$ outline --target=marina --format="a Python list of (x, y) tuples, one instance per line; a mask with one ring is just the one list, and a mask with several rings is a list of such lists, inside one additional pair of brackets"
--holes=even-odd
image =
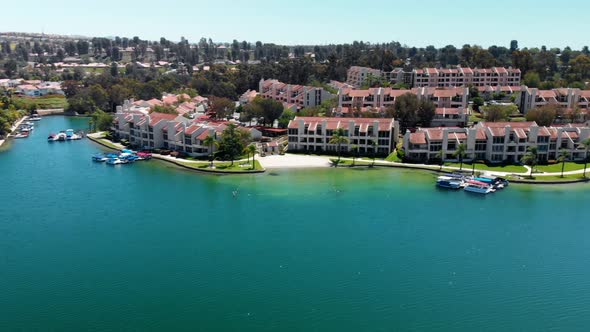
[(480, 175), (480, 176), (457, 174), (445, 174), (447, 175), (438, 176), (435, 185), (441, 188), (450, 189), (462, 189), (467, 192), (481, 194), (487, 194), (495, 192), (508, 186), (509, 181), (503, 178), (492, 176)]
[(49, 134), (48, 139), (47, 137), (48, 142), (56, 142), (56, 141), (60, 142), (78, 140), (82, 139), (85, 135), (84, 132), (80, 131), (75, 131), (72, 129), (68, 129), (66, 130), (60, 131), (60, 132), (56, 134), (52, 133)]
[(116, 165), (129, 164), (138, 161), (150, 160), (152, 157), (151, 153), (147, 152), (138, 152), (130, 150), (124, 149), (119, 153), (97, 153), (92, 156), (92, 160), (96, 162), (104, 162), (109, 165)]

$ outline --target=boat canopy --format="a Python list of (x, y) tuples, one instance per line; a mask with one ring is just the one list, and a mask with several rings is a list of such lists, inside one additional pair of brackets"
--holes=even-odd
[(494, 180), (487, 178), (480, 177), (476, 177), (476, 178), (473, 179), (480, 182), (481, 182), (490, 184), (494, 182)]

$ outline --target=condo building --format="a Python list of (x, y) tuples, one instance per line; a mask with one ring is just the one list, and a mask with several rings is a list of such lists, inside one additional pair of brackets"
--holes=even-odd
[[(113, 127), (116, 134), (119, 138), (128, 140), (132, 146), (143, 149), (164, 149), (183, 152), (193, 156), (205, 156), (215, 151), (215, 146), (211, 147), (203, 143), (209, 135), (219, 140), (223, 131), (228, 125), (228, 121), (215, 121), (204, 115), (191, 119), (182, 112), (185, 107), (193, 107), (193, 103), (184, 102), (177, 105), (178, 114), (170, 114), (150, 112), (151, 108), (164, 102), (155, 99), (146, 102), (142, 101), (135, 102), (127, 100), (122, 106), (118, 106)], [(254, 128), (244, 128), (240, 130), (247, 130), (253, 140), (261, 140), (262, 133)]]
[(352, 66), (347, 73), (347, 83), (352, 85), (357, 88), (363, 85), (369, 75), (381, 77), (394, 84), (401, 83), (414, 87), (456, 87), (472, 85), (478, 87), (493, 86), (519, 86), (521, 83), (521, 71), (518, 69), (499, 67), (485, 68), (479, 68), (459, 67), (453, 69), (425, 68), (420, 68), (407, 72), (400, 68), (397, 68), (390, 72), (385, 72), (380, 70), (364, 67)]
[(341, 128), (344, 130), (344, 136), (348, 139), (348, 143), (341, 144), (341, 152), (352, 152), (355, 145), (358, 149), (358, 153), (366, 155), (374, 153), (380, 155), (387, 155), (392, 152), (396, 145), (399, 134), (399, 126), (393, 118), (339, 118), (317, 117), (296, 117), (288, 124), (288, 142), (289, 150), (296, 151), (323, 152), (337, 152), (337, 145), (329, 143), (336, 129)]
[(273, 79), (259, 81), (259, 95), (263, 98), (267, 98), (282, 102), (287, 108), (296, 109), (300, 109), (308, 107), (318, 106), (324, 101), (333, 97), (334, 96), (323, 88), (317, 87), (298, 85), (286, 84)]
[(578, 108), (586, 110), (589, 108), (590, 102), (590, 90), (581, 90), (577, 88), (560, 88), (549, 90), (540, 90), (536, 88), (530, 88), (523, 86), (515, 101), (515, 102), (523, 114), (525, 114), (531, 109), (549, 105), (556, 105), (561, 108), (570, 109)]
[(367, 67), (353, 66), (348, 69), (347, 74), (347, 79), (346, 83), (353, 86), (353, 87), (358, 88), (362, 86), (369, 77), (381, 78), (383, 75), (381, 70), (369, 68)]
[(568, 155), (568, 159), (574, 161), (584, 160), (586, 158), (585, 147), (580, 143), (590, 136), (590, 127), (586, 124), (544, 127), (538, 125), (534, 122), (481, 122), (472, 128), (454, 128), (450, 127), (440, 128), (421, 128), (414, 132), (407, 131), (403, 138), (403, 146), (406, 156), (410, 160), (418, 162), (426, 162), (432, 160), (439, 160), (438, 156), (441, 150), (444, 161), (458, 161), (458, 157), (454, 155), (459, 145), (463, 143), (466, 147), (466, 154), (465, 161), (476, 160), (484, 160), (494, 163), (511, 162), (519, 162), (526, 153), (528, 148), (533, 146), (538, 148), (538, 160), (542, 162), (558, 159), (560, 149), (564, 149)]

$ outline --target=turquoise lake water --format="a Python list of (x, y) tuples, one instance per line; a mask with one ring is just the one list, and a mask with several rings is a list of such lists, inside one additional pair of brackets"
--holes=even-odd
[(434, 174), (387, 169), (364, 170), (334, 169), (310, 170), (277, 170), (262, 175), (214, 176), (191, 173), (154, 161), (113, 167), (91, 161), (90, 156), (101, 149), (88, 140), (50, 144), (45, 141), (50, 132), (88, 127), (85, 119), (51, 117), (42, 119), (31, 138), (14, 141), (0, 151), (0, 172), (3, 185), (0, 198), (0, 331), (458, 331), (587, 331), (590, 321), (590, 225), (587, 212), (590, 201), (590, 186), (538, 187), (511, 185), (508, 189), (483, 198), (469, 193), (438, 190), (433, 186)]

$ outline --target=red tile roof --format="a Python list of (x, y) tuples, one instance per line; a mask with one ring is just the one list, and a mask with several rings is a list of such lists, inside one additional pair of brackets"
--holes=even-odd
[(151, 113), (150, 116), (150, 126), (154, 126), (161, 121), (164, 120), (170, 121), (175, 119), (178, 116), (175, 114), (155, 113)]
[(410, 143), (414, 144), (418, 144), (420, 145), (428, 143), (426, 141), (425, 133), (423, 132), (416, 132), (410, 134)]

